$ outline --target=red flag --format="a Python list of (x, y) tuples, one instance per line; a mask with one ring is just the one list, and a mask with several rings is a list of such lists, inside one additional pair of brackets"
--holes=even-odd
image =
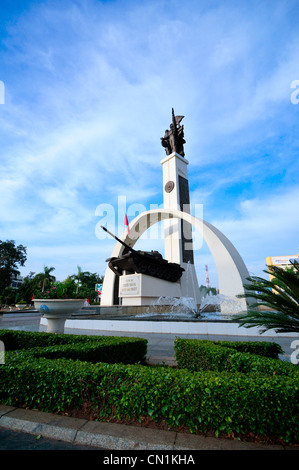
[(130, 233), (128, 220), (127, 215), (126, 213), (125, 216), (124, 224), (127, 226), (128, 234)]
[(33, 301), (35, 294), (33, 293), (32, 297), (32, 301)]

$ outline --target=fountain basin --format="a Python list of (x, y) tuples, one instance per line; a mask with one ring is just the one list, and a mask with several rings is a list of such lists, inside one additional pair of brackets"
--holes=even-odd
[(72, 314), (81, 311), (86, 301), (85, 299), (35, 299), (34, 304), (35, 308), (40, 312), (47, 321), (47, 332), (56, 333), (63, 333), (66, 319)]
[[(115, 318), (105, 318), (101, 319), (99, 315), (94, 318), (74, 317), (66, 319), (64, 328), (77, 334), (86, 334), (86, 331), (95, 331), (97, 335), (103, 332), (109, 332), (113, 334), (125, 333), (134, 334), (150, 333), (161, 334), (184, 335), (189, 335), (191, 337), (212, 335), (232, 337), (270, 337), (274, 338), (278, 336), (299, 337), (296, 333), (277, 334), (273, 329), (261, 334), (258, 328), (250, 328), (240, 327), (239, 323), (229, 320), (218, 320), (190, 319), (177, 321), (170, 318), (166, 320), (162, 317), (158, 321), (151, 318), (129, 318), (125, 319)], [(43, 329), (47, 324), (47, 320), (41, 316), (40, 325)]]

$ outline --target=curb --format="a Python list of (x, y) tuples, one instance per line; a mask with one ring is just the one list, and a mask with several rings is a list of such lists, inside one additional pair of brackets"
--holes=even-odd
[(71, 443), (96, 447), (106, 450), (228, 450), (299, 450), (299, 447), (285, 447), (281, 445), (266, 445), (235, 440), (221, 439), (154, 429), (111, 423), (96, 422), (33, 410), (27, 410), (10, 406), (0, 405), (0, 427), (14, 431), (22, 432)]

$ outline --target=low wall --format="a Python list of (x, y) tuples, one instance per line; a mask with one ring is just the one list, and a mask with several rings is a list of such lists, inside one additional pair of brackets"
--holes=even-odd
[[(79, 319), (71, 318), (66, 320), (65, 324), (65, 328), (84, 330), (111, 331), (120, 332), (172, 334), (209, 335), (219, 335), (251, 337), (255, 336), (268, 337), (282, 336), (287, 337), (298, 337), (296, 333), (282, 334), (276, 334), (274, 330), (270, 330), (260, 335), (258, 328), (249, 328), (239, 327), (239, 324), (231, 321), (185, 321), (181, 321), (145, 320), (139, 320), (129, 319), (125, 320), (113, 319), (92, 319), (88, 318), (84, 319)], [(47, 320), (42, 316), (40, 324), (47, 327)]]

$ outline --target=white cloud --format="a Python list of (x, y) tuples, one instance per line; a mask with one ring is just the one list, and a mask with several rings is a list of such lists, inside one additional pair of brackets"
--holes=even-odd
[(240, 206), (240, 215), (233, 218), (221, 219), (221, 215), (217, 220), (215, 217), (211, 223), (224, 233), (236, 247), (248, 268), (250, 272), (260, 275), (266, 264), (266, 257), (270, 256), (291, 255), (298, 253), (299, 249), (299, 241), (298, 237), (299, 229), (298, 212), (299, 186), (288, 190), (287, 188), (283, 194), (267, 194), (266, 196), (243, 201)]
[[(102, 203), (112, 203), (116, 209), (118, 195), (126, 196), (128, 205), (136, 202), (146, 205), (162, 203), (162, 173), (160, 161), (165, 155), (159, 140), (170, 123), (172, 107), (185, 117), (186, 155), (189, 161), (192, 203), (206, 203), (208, 212), (239, 245), (251, 265), (264, 258), (265, 249), (290, 249), (290, 231), (281, 228), (289, 225), (294, 207), (287, 182), (278, 176), (278, 170), (287, 171), (294, 159), (296, 130), (294, 125), (297, 107), (290, 105), (290, 82), (296, 79), (299, 37), (290, 4), (247, 2), (226, 5), (218, 1), (211, 7), (210, 2), (173, 1), (171, 10), (167, 2), (129, 2), (125, 7), (121, 1), (104, 3), (93, 1), (63, 3), (55, 1), (36, 4), (11, 25), (0, 54), (6, 93), (5, 105), (0, 107), (0, 135), (2, 150), (0, 161), (0, 239), (12, 238), (30, 246), (39, 246), (63, 268), (60, 247), (70, 246), (72, 264), (79, 244), (88, 263), (93, 254), (83, 247), (95, 246), (96, 207)], [(277, 182), (277, 196), (266, 198), (261, 189), (263, 180), (270, 174)], [(278, 162), (262, 159), (260, 154), (277, 147), (283, 157)], [(245, 184), (253, 184), (257, 177), (261, 186), (256, 185), (251, 198), (242, 194)], [(289, 141), (294, 146), (291, 156)], [(237, 205), (246, 196), (247, 202)], [(272, 241), (266, 247), (264, 239)], [(287, 136), (285, 145), (281, 136)]]
[(105, 274), (107, 263), (105, 262), (106, 258), (106, 251), (111, 243), (106, 244), (98, 242), (88, 245), (83, 244), (73, 245), (49, 245), (43, 244), (43, 246), (33, 245), (27, 249), (27, 260), (25, 267), (21, 270), (24, 276), (28, 275), (30, 271), (37, 273), (42, 271), (44, 266), (53, 266), (55, 270), (54, 274), (58, 280), (63, 280), (69, 275), (76, 274), (78, 265), (85, 271), (101, 275)]

